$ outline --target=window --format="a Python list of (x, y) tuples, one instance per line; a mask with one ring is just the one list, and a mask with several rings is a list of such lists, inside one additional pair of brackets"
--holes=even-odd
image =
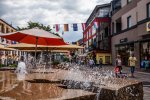
[(128, 4), (133, 0), (127, 0), (127, 4)]
[(127, 17), (127, 28), (130, 28), (131, 26), (131, 16)]
[(148, 3), (147, 6), (147, 17), (150, 18), (150, 3)]

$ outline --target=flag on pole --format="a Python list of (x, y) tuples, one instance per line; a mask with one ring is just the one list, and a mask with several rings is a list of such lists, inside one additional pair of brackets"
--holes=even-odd
[(78, 31), (78, 27), (77, 24), (73, 24), (73, 31)]
[(94, 28), (97, 29), (98, 29), (98, 22), (94, 22)]
[(82, 30), (84, 31), (86, 27), (86, 24), (84, 23), (82, 23)]
[(69, 29), (68, 24), (64, 24), (64, 31), (69, 31)]
[(60, 29), (60, 25), (58, 24), (55, 25), (56, 31), (57, 33)]

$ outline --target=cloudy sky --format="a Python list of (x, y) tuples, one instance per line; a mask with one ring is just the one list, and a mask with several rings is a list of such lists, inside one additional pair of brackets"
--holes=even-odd
[[(17, 26), (21, 27), (25, 27), (27, 24), (27, 22), (32, 21), (43, 23), (45, 25), (49, 25), (51, 26), (55, 24), (61, 24), (62, 29), (63, 28), (63, 24), (70, 23), (81, 23), (86, 22), (87, 19), (90, 15), (95, 6), (101, 4), (108, 3), (112, 0), (0, 0), (0, 18), (4, 20), (9, 23), (13, 23), (11, 24), (15, 27)], [(62, 36), (66, 42), (70, 42), (78, 40), (81, 38), (82, 38), (82, 34), (81, 25), (79, 24), (77, 25), (80, 27), (78, 32), (73, 32), (70, 28), (70, 31), (69, 32), (65, 32), (63, 36)], [(62, 35), (62, 31), (60, 31), (59, 34)], [(71, 29), (71, 24), (70, 27)]]

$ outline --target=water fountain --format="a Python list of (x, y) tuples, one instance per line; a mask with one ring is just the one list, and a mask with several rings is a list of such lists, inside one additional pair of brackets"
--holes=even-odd
[[(119, 78), (115, 78), (113, 72), (109, 70), (94, 68), (95, 69), (90, 69), (85, 66), (80, 66), (76, 64), (65, 63), (61, 63), (63, 64), (58, 65), (57, 69), (52, 69), (52, 68), (44, 70), (43, 70), (42, 66), (36, 69), (30, 69), (31, 71), (22, 78), (18, 80), (17, 79), (16, 74), (9, 71), (1, 72), (0, 73), (0, 87), (1, 85), (0, 94), (0, 99), (19, 99), (24, 100), (31, 99), (35, 100), (39, 99), (62, 100), (66, 99), (69, 100), (78, 100), (76, 99), (85, 100), (112, 100), (110, 99), (117, 100), (142, 100), (143, 98), (143, 90), (142, 83), (134, 80), (131, 80)], [(42, 55), (39, 60), (39, 66), (43, 64), (43, 60)], [(47, 70), (47, 73), (43, 72)]]

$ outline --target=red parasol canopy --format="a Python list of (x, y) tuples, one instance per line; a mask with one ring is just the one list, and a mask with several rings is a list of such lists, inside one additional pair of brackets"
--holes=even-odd
[(0, 38), (1, 37), (11, 40), (23, 43), (33, 44), (40, 45), (66, 45), (66, 44), (61, 37), (58, 36), (44, 30), (36, 28), (32, 28), (34, 29), (31, 29), (20, 31), (15, 32), (11, 33), (4, 34), (0, 34)]

